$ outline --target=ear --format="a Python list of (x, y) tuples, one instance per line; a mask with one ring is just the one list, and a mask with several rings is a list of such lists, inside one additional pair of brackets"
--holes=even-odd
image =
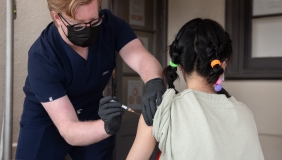
[(182, 66), (180, 65), (179, 64), (178, 68), (181, 72), (184, 80), (186, 81), (184, 82), (187, 82), (186, 77), (187, 79), (186, 74)]
[(178, 65), (178, 69), (182, 72), (183, 72), (183, 69), (181, 65)]
[(57, 13), (53, 11), (51, 11), (51, 14), (52, 18), (57, 25), (61, 26), (62, 24), (62, 23), (59, 17), (58, 13)]
[(179, 64), (178, 68), (182, 73), (184, 77), (186, 75), (184, 70), (182, 66), (180, 65)]
[(225, 71), (225, 69), (227, 65), (226, 60), (224, 60), (221, 65), (221, 66)]

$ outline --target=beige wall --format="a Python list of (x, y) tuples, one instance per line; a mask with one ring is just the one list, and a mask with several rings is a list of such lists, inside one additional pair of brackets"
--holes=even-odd
[(264, 155), (266, 160), (282, 160), (282, 124), (281, 126), (282, 118), (281, 116), (282, 110), (281, 106), (282, 102), (281, 94), (282, 88), (282, 81), (268, 81), (229, 81), (225, 82), (224, 87), (235, 97), (239, 100), (245, 103), (252, 111), (254, 115), (256, 122), (259, 134), (259, 136)]
[[(266, 160), (282, 160), (282, 124), (281, 126), (282, 118), (281, 114), (282, 112), (282, 97), (281, 99), (282, 84), (282, 80), (277, 81), (249, 80), (242, 81), (238, 80), (228, 80), (224, 82), (224, 86), (235, 98), (244, 103), (251, 109), (254, 115), (259, 133), (260, 140), (264, 154)], [(168, 43), (171, 43), (180, 27), (186, 22), (196, 17), (211, 18), (217, 21), (224, 26), (225, 18), (225, 0), (169, 0), (168, 41)], [(178, 90), (182, 90), (186, 87), (182, 77), (180, 81), (176, 82), (176, 87)]]
[(24, 84), (27, 73), (27, 59), (28, 51), (33, 42), (37, 39), (40, 34), (45, 27), (51, 20), (47, 7), (46, 1), (39, 1), (35, 4), (33, 0), (26, 0), (24, 1), (17, 1), (17, 18), (15, 21), (14, 36), (14, 94), (13, 103), (14, 101), (13, 110), (13, 142), (16, 143), (18, 138), (19, 128), (19, 123), (22, 111), (22, 107), (24, 98), (24, 94), (22, 89)]

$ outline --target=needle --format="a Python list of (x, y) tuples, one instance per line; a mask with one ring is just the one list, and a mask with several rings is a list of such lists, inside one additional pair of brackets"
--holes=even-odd
[[(130, 112), (134, 113), (138, 115), (140, 115), (140, 114), (136, 112), (132, 109), (124, 105), (121, 106), (121, 107), (126, 110)], [(110, 102), (117, 102), (115, 100), (111, 100)]]
[(126, 106), (123, 105), (120, 107), (124, 108), (124, 109), (129, 111), (130, 112), (134, 113), (138, 115), (140, 115), (140, 114), (136, 112), (132, 109)]

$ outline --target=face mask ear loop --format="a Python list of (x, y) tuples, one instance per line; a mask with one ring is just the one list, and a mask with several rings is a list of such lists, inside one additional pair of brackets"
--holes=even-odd
[(69, 38), (68, 34), (67, 36), (66, 33), (64, 31), (64, 30), (61, 25), (61, 28), (66, 37)]
[(70, 25), (68, 21), (59, 13), (58, 14), (58, 15), (60, 19), (65, 26), (67, 26), (64, 22), (64, 21), (69, 25)]
[[(70, 25), (63, 16), (59, 13), (58, 14), (58, 15), (62, 23), (67, 27), (67, 26), (64, 22), (64, 21), (69, 25)], [(64, 30), (61, 25), (61, 28), (66, 37), (69, 38), (68, 34), (67, 36), (66, 33), (64, 31)]]

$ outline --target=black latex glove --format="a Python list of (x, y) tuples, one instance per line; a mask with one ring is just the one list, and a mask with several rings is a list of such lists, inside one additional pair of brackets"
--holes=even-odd
[(163, 80), (160, 78), (150, 79), (146, 84), (146, 89), (144, 94), (142, 98), (142, 114), (146, 123), (148, 126), (152, 126), (153, 122), (153, 118), (157, 109), (157, 105), (160, 105), (162, 101), (162, 96), (165, 91), (165, 86)]
[(113, 100), (117, 101), (115, 97), (105, 97), (101, 99), (99, 105), (99, 109), (98, 113), (100, 117), (104, 122), (104, 128), (107, 134), (109, 134), (113, 135), (117, 133), (121, 125), (122, 117), (123, 113), (124, 115), (124, 110), (121, 106), (122, 104), (118, 102), (111, 102), (109, 101)]

